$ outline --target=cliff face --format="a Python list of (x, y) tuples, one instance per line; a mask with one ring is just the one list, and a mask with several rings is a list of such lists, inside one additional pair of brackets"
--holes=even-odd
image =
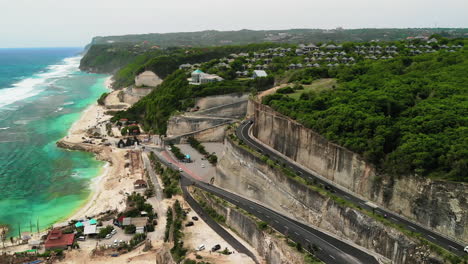
[(197, 189), (193, 189), (193, 193), (197, 196), (197, 200), (203, 201), (226, 219), (225, 224), (256, 249), (259, 255), (265, 259), (266, 263), (271, 264), (301, 264), (306, 263), (303, 255), (297, 252), (295, 248), (289, 247), (285, 242), (285, 240), (278, 237), (279, 234), (275, 232), (267, 232), (267, 230), (260, 230), (257, 224), (256, 220), (231, 207), (220, 204), (218, 200), (206, 195)]
[(208, 129), (213, 127), (231, 123), (236, 119), (243, 117), (246, 113), (248, 94), (229, 94), (227, 95), (211, 96), (198, 99), (194, 105), (199, 109), (195, 112), (189, 112), (184, 114), (171, 117), (168, 122), (167, 130), (167, 134), (171, 136), (176, 136)]
[(432, 180), (413, 176), (403, 175), (399, 178), (393, 178), (386, 175), (380, 175), (373, 166), (365, 161), (357, 154), (330, 142), (320, 135), (285, 116), (278, 113), (269, 107), (249, 100), (249, 115), (255, 118), (253, 129), (254, 136), (264, 143), (270, 146), (295, 161), (336, 183), (380, 205), (418, 222), (423, 225), (434, 229), (441, 233), (461, 240), (468, 241), (468, 203), (465, 197), (468, 192), (468, 185), (461, 183), (452, 183)]
[(398, 230), (391, 228), (356, 210), (338, 204), (333, 200), (306, 186), (286, 176), (277, 169), (269, 166), (258, 157), (231, 142), (230, 138), (226, 139), (223, 156), (218, 165), (214, 184), (246, 197), (256, 200), (277, 211), (295, 218), (301, 221), (328, 231), (345, 240), (351, 241), (356, 244), (369, 249), (392, 260), (393, 263), (438, 263), (438, 257), (430, 255), (427, 248), (414, 239), (408, 237)]

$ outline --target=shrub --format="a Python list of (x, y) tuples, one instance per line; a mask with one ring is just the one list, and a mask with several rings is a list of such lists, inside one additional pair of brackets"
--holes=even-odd
[(136, 231), (136, 226), (134, 225), (129, 225), (125, 227), (125, 234), (134, 234)]

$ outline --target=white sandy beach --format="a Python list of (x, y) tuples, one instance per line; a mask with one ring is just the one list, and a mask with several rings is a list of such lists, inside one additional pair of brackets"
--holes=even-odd
[[(125, 192), (129, 193), (133, 192), (133, 183), (136, 179), (141, 178), (141, 174), (135, 174), (129, 173), (129, 169), (125, 167), (126, 160), (125, 155), (128, 150), (119, 149), (113, 146), (106, 146), (94, 144), (95, 145), (83, 143), (83, 138), (89, 139), (86, 135), (87, 130), (107, 121), (112, 117), (109, 115), (105, 115), (106, 108), (95, 103), (85, 110), (79, 120), (72, 125), (67, 136), (61, 140), (65, 144), (89, 151), (96, 154), (97, 159), (102, 160), (107, 162), (101, 175), (93, 179), (90, 187), (92, 192), (87, 202), (79, 209), (72, 214), (68, 219), (80, 219), (89, 216), (94, 216), (99, 214), (108, 210), (123, 210), (125, 207)], [(111, 78), (106, 79), (106, 85), (110, 90)], [(103, 124), (101, 129), (105, 129)]]

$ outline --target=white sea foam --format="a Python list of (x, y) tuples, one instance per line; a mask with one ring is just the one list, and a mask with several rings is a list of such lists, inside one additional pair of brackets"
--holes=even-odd
[(66, 102), (63, 104), (64, 106), (68, 105), (72, 105), (75, 103), (72, 101), (68, 102)]
[(10, 128), (11, 127), (1, 127), (0, 130), (6, 130)]
[(74, 72), (78, 71), (78, 69), (81, 57), (71, 57), (63, 60), (58, 64), (48, 66), (44, 72), (35, 74), (28, 78), (22, 80), (14, 84), (10, 88), (0, 89), (0, 108), (18, 101), (34, 96), (38, 94), (45, 89), (46, 85), (54, 82), (57, 78), (64, 77)]

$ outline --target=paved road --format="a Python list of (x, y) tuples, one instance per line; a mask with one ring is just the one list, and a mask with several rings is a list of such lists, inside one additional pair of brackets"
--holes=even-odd
[(419, 225), (404, 218), (393, 212), (388, 211), (382, 208), (377, 207), (371, 203), (356, 196), (352, 193), (343, 189), (332, 182), (327, 180), (320, 176), (309, 172), (303, 169), (294, 163), (288, 160), (281, 154), (268, 148), (250, 137), (249, 132), (249, 128), (252, 126), (253, 120), (247, 120), (240, 124), (236, 131), (237, 137), (243, 140), (243, 142), (256, 150), (269, 155), (270, 159), (273, 159), (285, 164), (299, 176), (307, 180), (314, 180), (325, 186), (337, 196), (342, 198), (370, 211), (374, 210), (375, 213), (386, 217), (391, 222), (404, 226), (409, 230), (413, 232), (422, 234), (423, 237), (432, 242), (460, 256), (467, 254), (463, 252), (464, 246), (461, 244), (420, 225)]
[(187, 185), (191, 185), (191, 181), (187, 181), (187, 178), (181, 178), (181, 186), (185, 199), (193, 210), (199, 215), (201, 219), (203, 219), (205, 223), (221, 237), (228, 243), (230, 244), (232, 248), (236, 250), (237, 252), (245, 254), (255, 261), (255, 263), (259, 263), (254, 254), (248, 249), (240, 242), (208, 215), (204, 210), (198, 203), (190, 194), (187, 189)]
[[(357, 263), (370, 264), (379, 263), (373, 256), (338, 239), (321, 232), (311, 227), (302, 224), (292, 219), (254, 202), (196, 179), (194, 179), (199, 177), (190, 172), (182, 172), (181, 185), (186, 186), (192, 184), (224, 199), (254, 215), (260, 219), (268, 223), (275, 229), (283, 234), (288, 236), (297, 243), (301, 243), (305, 249), (313, 248), (314, 244), (317, 248), (316, 256), (326, 263), (341, 264), (350, 264)], [(168, 157), (164, 154), (156, 153), (159, 159), (167, 166), (176, 169), (184, 167)]]

